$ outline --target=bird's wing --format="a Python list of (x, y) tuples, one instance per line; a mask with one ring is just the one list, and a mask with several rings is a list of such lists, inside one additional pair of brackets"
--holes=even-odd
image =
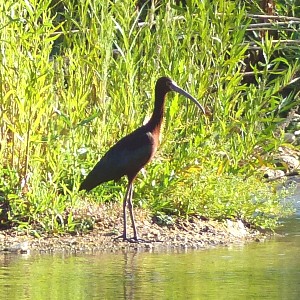
[(152, 157), (155, 151), (155, 143), (153, 135), (145, 130), (141, 127), (123, 138), (114, 145), (108, 151), (95, 166), (82, 183), (80, 189), (90, 190), (102, 183), (107, 181), (120, 179), (122, 176), (126, 175), (131, 178), (134, 178), (141, 169)]
[(131, 134), (125, 137), (112, 147), (100, 161), (99, 164), (103, 159), (103, 163), (111, 170), (114, 175), (119, 178), (125, 175), (136, 175), (140, 170), (151, 158), (155, 151), (154, 146), (154, 138), (150, 132), (145, 132), (136, 130)]

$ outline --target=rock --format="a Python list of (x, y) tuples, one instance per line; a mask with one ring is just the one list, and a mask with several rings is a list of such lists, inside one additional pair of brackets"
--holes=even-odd
[(267, 178), (272, 179), (279, 178), (285, 176), (285, 174), (283, 170), (277, 170), (271, 169), (267, 169), (264, 174), (264, 177)]
[(228, 219), (227, 220), (227, 229), (229, 233), (236, 237), (245, 237), (248, 233), (242, 221), (239, 220), (234, 222)]
[(299, 168), (300, 164), (298, 159), (292, 156), (288, 155), (283, 155), (279, 157), (279, 162), (278, 160), (277, 166), (282, 166), (287, 165), (289, 170), (294, 170)]
[(27, 254), (31, 251), (29, 249), (29, 245), (28, 241), (24, 241), (26, 242), (22, 242), (14, 245), (10, 247), (4, 248), (5, 253), (6, 252), (15, 253)]
[(300, 115), (296, 113), (294, 113), (292, 119), (294, 122), (299, 122), (300, 120)]
[(294, 134), (290, 133), (285, 133), (284, 136), (284, 141), (287, 143), (293, 144), (296, 140), (296, 138)]
[(294, 132), (294, 134), (296, 137), (300, 136), (300, 130), (298, 130)]

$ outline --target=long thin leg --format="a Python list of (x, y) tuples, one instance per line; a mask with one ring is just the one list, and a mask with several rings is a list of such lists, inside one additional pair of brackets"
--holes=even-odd
[(138, 241), (138, 237), (137, 230), (136, 226), (135, 221), (133, 210), (132, 198), (133, 194), (133, 184), (131, 181), (130, 186), (130, 191), (128, 195), (128, 206), (130, 214), (130, 216), (134, 233), (134, 238), (132, 238), (136, 241)]
[[(132, 198), (133, 196), (133, 180), (131, 179), (132, 180), (129, 179), (125, 196), (123, 202), (123, 229), (123, 233), (122, 235), (117, 237), (116, 239), (121, 238), (125, 241), (134, 242), (152, 242), (143, 239), (139, 239), (138, 236), (133, 210)], [(126, 212), (127, 204), (129, 210), (134, 234), (134, 238), (127, 238), (127, 225)]]
[(141, 239), (138, 236), (138, 235), (136, 226), (135, 221), (133, 209), (132, 199), (133, 193), (133, 180), (131, 181), (129, 181), (130, 189), (129, 187), (128, 198), (128, 206), (130, 214), (130, 216), (132, 224), (134, 235), (135, 236), (131, 239), (128, 240), (131, 242), (146, 242), (144, 243), (152, 242), (147, 240)]
[(130, 194), (132, 198), (132, 182), (129, 182), (127, 186), (127, 188), (125, 196), (123, 202), (123, 236), (123, 240), (127, 240), (127, 225), (126, 208), (127, 204), (129, 200)]

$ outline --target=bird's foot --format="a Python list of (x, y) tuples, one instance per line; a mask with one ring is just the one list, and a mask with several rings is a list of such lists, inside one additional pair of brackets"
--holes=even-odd
[(121, 239), (123, 239), (124, 242), (127, 238), (128, 237), (124, 236), (124, 234), (121, 235), (114, 238), (114, 241)]
[(141, 238), (133, 237), (133, 238), (126, 239), (128, 242), (133, 243), (150, 243), (154, 241), (146, 240)]
[(115, 240), (119, 239), (123, 239), (123, 241), (126, 241), (132, 243), (151, 243), (156, 241), (152, 240), (147, 240), (140, 238), (136, 237), (128, 238), (123, 234), (113, 239)]

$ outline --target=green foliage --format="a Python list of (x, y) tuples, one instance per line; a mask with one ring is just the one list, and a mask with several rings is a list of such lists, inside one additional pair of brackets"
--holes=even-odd
[[(200, 100), (211, 112), (211, 116), (204, 116), (177, 95), (169, 95), (173, 100), (167, 103), (164, 133), (160, 149), (145, 178), (140, 176), (137, 181), (135, 201), (157, 212), (181, 215), (196, 213), (215, 218), (241, 218), (257, 225), (270, 225), (270, 216), (279, 216), (282, 208), (270, 189), (256, 179), (254, 170), (264, 164), (263, 154), (277, 148), (281, 140), (275, 135), (279, 112), (290, 108), (298, 103), (293, 99), (280, 97), (276, 94), (282, 85), (288, 83), (299, 67), (297, 63), (283, 58), (272, 58), (272, 54), (280, 45), (273, 45), (268, 37), (262, 45), (266, 62), (262, 67), (262, 75), (257, 74), (258, 86), (241, 86), (243, 62), (246, 54), (245, 33), (248, 22), (244, 8), (233, 1), (188, 1), (186, 9), (163, 1), (158, 7), (153, 6), (148, 10), (137, 10), (133, 1), (103, 1), (99, 0), (79, 1), (63, 1), (61, 6), (51, 6), (54, 1), (7, 1), (1, 4), (0, 17), (1, 60), (0, 113), (1, 134), (0, 149), (0, 188), (7, 196), (11, 205), (10, 218), (16, 225), (50, 231), (72, 231), (88, 227), (89, 220), (77, 221), (69, 210), (80, 205), (83, 194), (78, 194), (79, 182), (115, 141), (143, 123), (145, 115), (150, 116), (153, 106), (153, 88), (158, 77), (168, 75)], [(93, 201), (121, 201), (125, 186), (110, 181), (96, 189), (91, 195)], [(272, 64), (276, 78), (271, 80), (269, 69)], [(147, 16), (143, 26), (139, 25), (140, 16)], [(280, 63), (287, 67), (283, 70), (278, 68)], [(245, 176), (250, 176), (249, 180), (244, 181)]]

